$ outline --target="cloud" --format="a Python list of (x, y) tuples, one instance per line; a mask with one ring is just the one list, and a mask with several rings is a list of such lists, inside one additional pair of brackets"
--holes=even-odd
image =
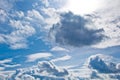
[(2, 23), (6, 21), (8, 17), (7, 13), (4, 11), (6, 10), (0, 9), (0, 15), (1, 19), (0, 17), (0, 23)]
[(6, 34), (2, 33), (0, 34), (1, 42), (0, 40), (1, 43), (5, 43), (10, 46), (11, 49), (16, 49), (27, 48), (28, 44), (27, 46), (27, 38), (33, 35), (33, 33), (34, 35), (36, 31), (35, 30), (29, 23), (19, 20), (14, 20), (10, 19), (9, 24), (9, 26), (8, 31), (10, 28), (10, 32)]
[(56, 46), (52, 48), (51, 51), (63, 51), (68, 52), (70, 51), (66, 49), (58, 46)]
[(52, 56), (52, 54), (50, 53), (36, 53), (34, 54), (28, 55), (27, 58), (27, 62), (33, 62), (39, 59), (44, 58), (48, 58)]
[(15, 0), (0, 0), (0, 8), (5, 10), (8, 11), (13, 7), (13, 4)]
[[(19, 8), (14, 5), (14, 4), (18, 4), (16, 2), (16, 0), (11, 1), (9, 0), (3, 1), (5, 0), (1, 0), (0, 3), (0, 26), (1, 24), (0, 33), (0, 43), (3, 43), (9, 45), (10, 48), (13, 49), (21, 49), (28, 48), (29, 46), (29, 42), (28, 38), (32, 36), (36, 33), (38, 35), (34, 35), (40, 37), (42, 36), (42, 38), (48, 35), (49, 29), (53, 24), (58, 22), (59, 21), (59, 17), (57, 13), (53, 3), (57, 2), (61, 2), (59, 1), (48, 1), (50, 0), (42, 1), (44, 0), (35, 1), (36, 4), (41, 4), (39, 5), (34, 6), (34, 8), (29, 10), (25, 8), (25, 11), (21, 11), (18, 9), (15, 8)], [(44, 36), (40, 35), (44, 32)], [(45, 7), (44, 5), (48, 6), (50, 7)], [(27, 5), (30, 6), (32, 5)], [(32, 4), (34, 4), (33, 2)]]
[(70, 79), (70, 78), (68, 71), (66, 69), (57, 67), (54, 63), (45, 61), (41, 61), (43, 62), (38, 62), (38, 64), (33, 67), (26, 68), (22, 69), (19, 69), (14, 72), (13, 73), (13, 74), (8, 77), (9, 76), (5, 77), (1, 77), (0, 75), (0, 78), (5, 79), (12, 79), (15, 80), (13, 79), (22, 80), (40, 80), (38, 79), (42, 80), (40, 79), (51, 80), (64, 80), (71, 79), (69, 80), (72, 80), (72, 78)]
[(67, 55), (65, 56), (54, 59), (50, 60), (53, 62), (61, 61), (65, 61), (71, 59), (71, 56)]
[(1, 65), (5, 67), (3, 68), (11, 68), (21, 66), (21, 64), (11, 64), (13, 65), (7, 64), (2, 64)]
[(0, 64), (2, 64), (12, 62), (12, 59), (3, 59), (5, 60), (0, 60)]
[(41, 15), (39, 11), (32, 9), (34, 10), (31, 10), (27, 11), (27, 17), (26, 18), (31, 21), (41, 22), (40, 23), (42, 24), (44, 20), (43, 16)]
[(90, 18), (94, 23), (94, 24), (97, 28), (105, 30), (104, 31), (104, 32), (103, 34), (107, 37), (105, 38), (101, 41), (102, 42), (95, 45), (94, 46), (94, 47), (101, 48), (105, 48), (115, 46), (119, 46), (120, 44), (120, 34), (119, 36), (120, 32), (120, 26), (119, 28), (120, 24), (120, 14), (119, 16), (120, 12), (119, 7), (120, 7), (119, 0), (113, 0), (115, 1), (111, 0), (107, 0), (109, 1), (105, 1), (105, 3), (103, 7), (95, 12), (96, 13), (91, 14), (91, 16), (89, 16), (89, 20)]
[(9, 59), (0, 60), (0, 70), (4, 70), (3, 71), (7, 68), (11, 68), (21, 66), (21, 64), (10, 64), (8, 63), (12, 63), (12, 59), (11, 58)]
[[(88, 67), (91, 68), (96, 69), (98, 72), (103, 73), (119, 73), (120, 71), (119, 67), (118, 69), (117, 66), (117, 64), (112, 61), (110, 61), (112, 58), (111, 56), (108, 56), (100, 54), (95, 54), (97, 55), (90, 56), (88, 60)], [(104, 61), (106, 60), (109, 59), (109, 61), (110, 62)]]
[(6, 40), (6, 42), (9, 46), (10, 44), (10, 48), (15, 49), (26, 48), (27, 46), (27, 39), (30, 35), (31, 36), (36, 32), (34, 28), (28, 24), (25, 23), (25, 24), (21, 21), (17, 20), (19, 21), (14, 20), (10, 20), (10, 24), (13, 29), (16, 29), (10, 33), (11, 34), (5, 35), (4, 36)]
[(80, 16), (76, 15), (72, 14), (74, 13), (68, 12), (70, 13), (65, 13), (61, 14), (61, 18), (60, 22), (54, 25), (53, 26), (51, 29), (50, 33), (50, 37), (57, 43), (61, 44), (62, 45), (68, 45), (78, 47), (85, 46), (89, 46), (97, 43), (101, 41), (103, 37), (102, 33), (101, 35), (100, 33), (104, 30), (100, 29), (96, 30), (88, 29), (86, 26), (87, 23), (88, 25), (89, 21)]
[[(110, 66), (109, 63), (107, 64), (107, 62), (102, 59), (104, 58), (105, 60), (108, 56), (100, 54), (97, 55), (94, 55), (88, 58), (89, 62), (87, 66), (82, 66), (81, 68), (77, 69), (69, 69), (68, 67), (67, 71), (65, 68), (62, 68), (56, 65), (52, 62), (46, 61), (42, 61), (38, 62), (38, 64), (31, 67), (26, 68), (18, 69), (12, 72), (5, 72), (1, 71), (0, 74), (0, 79), (4, 80), (5, 79), (10, 79), (15, 80), (13, 79), (24, 80), (22, 79), (29, 80), (35, 80), (39, 79), (52, 80), (79, 80), (83, 79), (84, 80), (84, 79), (91, 80), (102, 80), (100, 79), (107, 80), (105, 79), (110, 80), (118, 80), (120, 76), (120, 74), (116, 72), (110, 73), (112, 72), (107, 72), (106, 74), (105, 70), (106, 72), (106, 67), (102, 67), (101, 63), (102, 64), (103, 64), (107, 65), (107, 66), (109, 70), (114, 70), (114, 64), (110, 63)], [(93, 64), (95, 65), (90, 64), (95, 61), (96, 61), (97, 62)], [(99, 69), (102, 68), (101, 72), (99, 72)], [(98, 68), (93, 68), (95, 66)], [(5, 75), (9, 75), (10, 76), (5, 76)], [(88, 67), (88, 65), (90, 66), (92, 67)], [(99, 65), (101, 66), (98, 66)]]

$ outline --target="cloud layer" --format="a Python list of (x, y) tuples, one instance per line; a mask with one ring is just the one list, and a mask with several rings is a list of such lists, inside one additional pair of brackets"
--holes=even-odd
[[(99, 54), (95, 54), (97, 55), (93, 55), (88, 58), (87, 63), (88, 64), (83, 65), (81, 68), (77, 69), (67, 69), (67, 70), (64, 68), (60, 68), (60, 67), (55, 65), (54, 63), (47, 61), (42, 61), (38, 62), (38, 64), (31, 67), (22, 69), (17, 69), (19, 70), (8, 72), (10, 71), (6, 72), (0, 72), (0, 79), (4, 80), (5, 79), (10, 79), (15, 80), (13, 79), (22, 80), (37, 80), (41, 79), (48, 80), (82, 80), (80, 79), (85, 80), (102, 80), (100, 79), (105, 80), (119, 80), (120, 76), (120, 67), (117, 66), (120, 66), (119, 63), (114, 63), (109, 60), (108, 59), (108, 58), (111, 59), (113, 58), (110, 56)], [(110, 61), (108, 62), (106, 62), (106, 60)], [(6, 74), (10, 76), (5, 76)]]

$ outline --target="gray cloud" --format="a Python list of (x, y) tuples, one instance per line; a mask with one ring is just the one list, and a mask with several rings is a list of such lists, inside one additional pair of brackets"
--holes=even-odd
[(100, 34), (103, 30), (102, 29), (94, 30), (96, 29), (91, 29), (87, 28), (87, 26), (90, 22), (82, 17), (77, 15), (74, 15), (74, 14), (70, 12), (68, 13), (61, 14), (61, 19), (60, 23), (58, 23), (54, 25), (53, 26), (50, 31), (50, 37), (57, 43), (64, 45), (69, 45), (79, 47), (83, 46), (87, 46), (100, 42), (102, 40), (103, 36), (104, 35)]

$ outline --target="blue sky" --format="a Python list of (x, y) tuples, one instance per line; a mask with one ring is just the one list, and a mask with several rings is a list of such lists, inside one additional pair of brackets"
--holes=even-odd
[[(77, 1), (73, 2), (72, 0), (65, 0), (67, 1), (61, 0), (0, 0), (0, 61), (8, 60), (8, 62), (2, 63), (3, 65), (0, 65), (0, 67), (4, 67), (6, 68), (2, 71), (7, 70), (14, 70), (21, 67), (25, 67), (30, 66), (37, 63), (38, 61), (42, 61), (44, 60), (49, 61), (53, 61), (56, 65), (61, 66), (79, 66), (83, 65), (84, 61), (91, 55), (100, 53), (101, 54), (105, 54), (110, 55), (116, 58), (120, 58), (120, 24), (120, 16), (119, 3), (118, 5), (119, 0), (115, 0), (114, 4), (107, 5), (113, 1), (111, 0), (107, 1), (103, 0), (97, 2), (95, 0), (91, 0), (92, 2), (88, 5), (88, 3), (84, 1), (80, 0), (80, 2), (85, 4), (83, 4), (79, 5)], [(5, 67), (4, 65), (11, 65), (13, 67)], [(93, 1), (93, 5), (97, 8), (92, 7), (92, 3)], [(101, 6), (102, 2), (103, 3), (105, 4)], [(16, 66), (14, 68), (14, 65), (18, 65)], [(111, 9), (113, 10), (108, 10)]]

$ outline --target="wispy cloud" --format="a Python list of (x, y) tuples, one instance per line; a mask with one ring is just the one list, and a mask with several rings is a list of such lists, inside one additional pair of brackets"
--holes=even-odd
[(44, 58), (48, 58), (52, 56), (52, 54), (50, 53), (35, 53), (27, 56), (27, 61), (25, 62), (33, 62), (37, 60), (38, 59)]
[(0, 60), (0, 64), (8, 63), (12, 62), (12, 59), (3, 59), (5, 60)]
[(11, 68), (21, 66), (21, 64), (0, 64), (5, 67), (3, 68)]
[(62, 51), (69, 52), (69, 50), (58, 46), (56, 46), (52, 48), (51, 51)]
[(71, 56), (69, 55), (68, 55), (54, 59), (50, 60), (53, 62), (61, 61), (65, 61), (71, 59)]

